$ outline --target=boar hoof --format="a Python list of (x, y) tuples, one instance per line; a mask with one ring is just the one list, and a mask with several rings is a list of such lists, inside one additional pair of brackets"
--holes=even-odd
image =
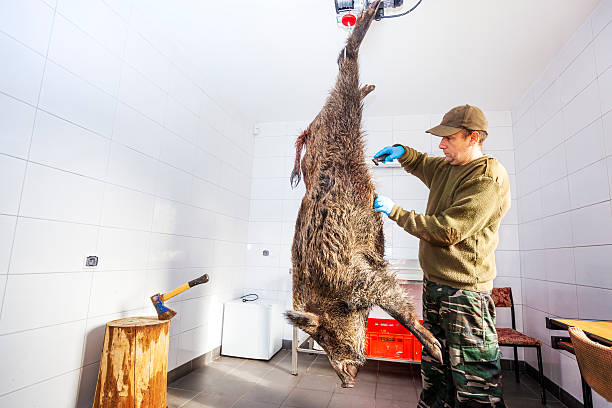
[(429, 350), (428, 350), (430, 354), (434, 359), (440, 363), (443, 363), (442, 347), (438, 340), (434, 338), (434, 343), (429, 345)]

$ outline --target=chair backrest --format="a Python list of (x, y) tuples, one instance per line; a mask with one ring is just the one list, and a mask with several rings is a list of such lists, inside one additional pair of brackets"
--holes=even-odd
[(516, 330), (515, 314), (512, 293), (512, 289), (509, 287), (502, 287), (500, 288), (493, 288), (491, 293), (491, 297), (493, 300), (496, 308), (501, 307), (511, 307), (512, 328)]
[(608, 401), (612, 403), (612, 347), (606, 347), (589, 339), (581, 329), (577, 327), (570, 327), (569, 331), (572, 343), (581, 374), (589, 386)]
[(501, 288), (493, 288), (491, 294), (493, 300), (496, 307), (512, 307), (513, 305), (512, 293), (510, 287), (503, 287)]

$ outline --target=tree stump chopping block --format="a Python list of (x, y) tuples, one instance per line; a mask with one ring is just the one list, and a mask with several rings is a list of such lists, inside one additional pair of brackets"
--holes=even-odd
[(93, 408), (167, 408), (167, 370), (170, 324), (169, 320), (159, 320), (155, 317), (133, 317), (107, 322)]

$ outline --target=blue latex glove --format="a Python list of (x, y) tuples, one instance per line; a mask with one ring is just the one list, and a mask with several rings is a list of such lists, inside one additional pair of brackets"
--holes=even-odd
[(380, 161), (384, 163), (391, 162), (396, 159), (402, 156), (405, 152), (404, 146), (387, 146), (382, 149), (373, 156), (376, 158), (383, 155), (388, 154), (388, 155), (384, 160)]
[(391, 199), (385, 196), (381, 195), (377, 196), (374, 202), (374, 209), (378, 212), (382, 212), (389, 216), (395, 204)]

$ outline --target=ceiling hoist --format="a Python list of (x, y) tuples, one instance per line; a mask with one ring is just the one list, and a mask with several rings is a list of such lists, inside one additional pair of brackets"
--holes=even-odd
[[(375, 0), (335, 0), (336, 15), (338, 26), (345, 29), (350, 29), (356, 22), (357, 16)], [(375, 17), (376, 20), (401, 17), (411, 12), (419, 6), (422, 0), (414, 1), (408, 0), (405, 5), (403, 0), (382, 0), (379, 8)]]

